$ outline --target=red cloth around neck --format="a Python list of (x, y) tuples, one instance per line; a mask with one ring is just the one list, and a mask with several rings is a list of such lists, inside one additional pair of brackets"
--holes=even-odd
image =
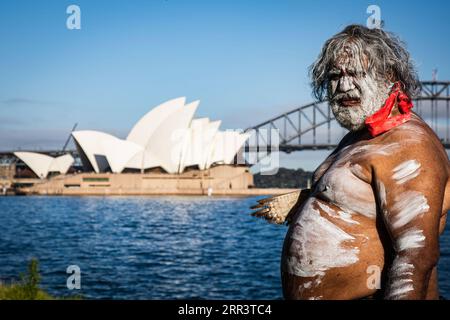
[[(365, 124), (370, 134), (374, 137), (410, 120), (411, 116), (411, 109), (413, 105), (410, 98), (401, 90), (401, 86), (399, 82), (396, 82), (393, 86), (390, 94), (383, 107), (365, 120)], [(396, 102), (397, 103), (400, 114), (395, 116), (390, 116), (392, 110)]]

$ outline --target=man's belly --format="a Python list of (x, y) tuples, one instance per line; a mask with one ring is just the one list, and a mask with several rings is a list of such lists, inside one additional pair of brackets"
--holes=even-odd
[(348, 299), (364, 297), (372, 294), (376, 291), (384, 262), (384, 252), (376, 226), (375, 218), (355, 213), (346, 212), (326, 201), (311, 197), (296, 216), (291, 224), (285, 239), (281, 265), (283, 288), (285, 298), (292, 299)]

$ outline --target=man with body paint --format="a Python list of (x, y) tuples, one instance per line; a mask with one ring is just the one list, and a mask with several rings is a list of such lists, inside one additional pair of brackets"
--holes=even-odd
[[(439, 299), (437, 268), (439, 256), (439, 236), (444, 229), (447, 212), (450, 208), (450, 169), (448, 157), (438, 137), (422, 119), (411, 111), (412, 105), (410, 98), (419, 92), (420, 85), (409, 55), (401, 41), (392, 34), (379, 29), (370, 29), (357, 25), (350, 25), (327, 41), (310, 71), (314, 93), (318, 99), (327, 98), (336, 120), (349, 131), (336, 148), (315, 171), (311, 189), (263, 200), (255, 208), (261, 209), (254, 214), (276, 223), (289, 222), (289, 227), (284, 243), (281, 261), (281, 273), (284, 297), (288, 299), (350, 299), (373, 298), (396, 299)], [(379, 288), (369, 285), (370, 270), (380, 270)]]

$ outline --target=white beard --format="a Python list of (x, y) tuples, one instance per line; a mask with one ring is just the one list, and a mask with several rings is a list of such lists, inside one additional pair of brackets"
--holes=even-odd
[(360, 102), (361, 100), (361, 106), (351, 106), (349, 107), (341, 105), (335, 100), (331, 100), (330, 104), (333, 114), (340, 125), (351, 131), (357, 131), (363, 129), (365, 126), (365, 122), (366, 118), (374, 114), (383, 106), (390, 92), (390, 87), (383, 83), (377, 83), (369, 79), (365, 79), (359, 82), (361, 93)]

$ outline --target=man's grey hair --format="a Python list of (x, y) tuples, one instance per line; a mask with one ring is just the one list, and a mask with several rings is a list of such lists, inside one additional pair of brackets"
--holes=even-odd
[(367, 71), (373, 71), (381, 79), (394, 82), (397, 81), (401, 82), (404, 92), (408, 94), (411, 98), (415, 97), (420, 91), (420, 83), (413, 63), (404, 43), (395, 34), (378, 29), (370, 29), (361, 25), (349, 25), (342, 31), (326, 41), (318, 58), (310, 67), (309, 71), (312, 82), (313, 94), (318, 100), (323, 100), (326, 95), (327, 89), (329, 82), (328, 73), (346, 45), (351, 44), (356, 46), (356, 51), (363, 54), (358, 59), (366, 59)]

